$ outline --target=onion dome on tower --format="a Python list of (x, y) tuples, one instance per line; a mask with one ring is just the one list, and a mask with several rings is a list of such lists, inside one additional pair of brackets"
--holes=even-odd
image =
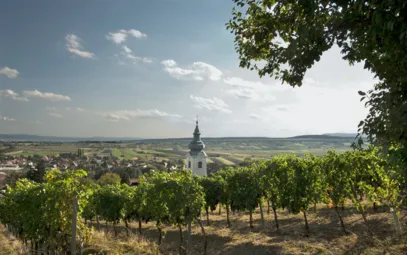
[(205, 147), (205, 146), (200, 137), (201, 132), (200, 134), (198, 123), (198, 119), (196, 122), (196, 126), (193, 134), (193, 138), (189, 145), (190, 152), (191, 156), (193, 154), (197, 154), (202, 151)]
[(186, 156), (187, 157), (186, 159), (187, 169), (192, 170), (192, 174), (203, 176), (207, 176), (207, 163), (206, 161), (207, 155), (204, 150), (205, 146), (201, 139), (200, 135), (201, 135), (199, 128), (198, 121), (198, 117), (196, 121), (196, 126), (193, 134), (193, 138), (188, 147), (189, 147), (190, 150)]

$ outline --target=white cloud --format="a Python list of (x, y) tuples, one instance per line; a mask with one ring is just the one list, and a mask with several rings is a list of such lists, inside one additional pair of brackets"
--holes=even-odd
[(259, 120), (266, 120), (266, 117), (256, 114), (252, 113), (254, 114), (250, 114), (250, 116), (248, 116), (252, 119)]
[(24, 97), (13, 97), (13, 100), (18, 101), (22, 101), (26, 102), (29, 101), (28, 98)]
[(238, 77), (231, 77), (223, 79), (224, 83), (230, 85), (230, 88), (225, 91), (230, 94), (231, 94), (237, 98), (242, 99), (249, 99), (259, 101), (273, 101), (277, 98), (273, 95), (277, 92), (286, 90), (291, 89), (287, 86), (275, 85), (267, 85), (261, 82), (248, 81)]
[(214, 81), (220, 80), (223, 73), (219, 69), (212, 65), (202, 62), (194, 62), (190, 67), (184, 68), (179, 67), (177, 63), (173, 60), (165, 60), (160, 63), (164, 66), (164, 70), (168, 73), (173, 77), (180, 80), (193, 80), (202, 81), (208, 79)]
[(269, 117), (268, 122), (278, 124), (279, 128), (290, 130), (298, 134), (317, 134), (333, 132), (356, 132), (358, 122), (365, 117), (368, 110), (363, 105), (360, 101), (360, 97), (357, 93), (358, 89), (363, 90), (364, 85), (358, 84), (354, 84), (355, 89), (348, 85), (349, 89), (324, 87), (318, 86), (318, 79), (313, 85), (309, 84), (305, 87), (296, 88), (293, 94), (296, 98), (291, 102), (283, 103), (261, 108), (259, 113)]
[(106, 36), (108, 40), (110, 40), (117, 44), (120, 44), (125, 41), (127, 37), (127, 33), (115, 32), (117, 33), (110, 33)]
[(23, 94), (27, 97), (39, 98), (51, 101), (69, 101), (71, 100), (69, 96), (62, 95), (60, 94), (56, 94), (49, 92), (41, 92), (37, 90), (32, 90), (34, 91), (23, 91)]
[(270, 106), (262, 107), (260, 109), (265, 112), (288, 112), (290, 108), (294, 108), (295, 106), (295, 104), (289, 105), (282, 104), (280, 105), (274, 105)]
[(174, 67), (178, 66), (177, 65), (177, 63), (173, 60), (165, 60), (161, 62), (164, 66), (169, 68)]
[(140, 30), (131, 29), (126, 31), (128, 32), (127, 33), (132, 36), (138, 38), (146, 38), (147, 36), (146, 34), (139, 31)]
[(316, 82), (313, 78), (309, 77), (305, 77), (303, 81), (304, 84), (316, 84)]
[(67, 34), (65, 38), (66, 42), (66, 46), (68, 51), (81, 57), (88, 58), (93, 58), (94, 56), (95, 55), (91, 52), (85, 51), (84, 52), (83, 47), (80, 42), (81, 40), (81, 38), (80, 38), (74, 34)]
[(4, 116), (0, 116), (0, 121), (16, 121), (16, 119), (10, 117)]
[(18, 77), (19, 73), (16, 69), (12, 69), (6, 66), (1, 69), (0, 70), (0, 74), (7, 76), (9, 79), (13, 79)]
[(229, 107), (224, 101), (220, 99), (215, 97), (211, 98), (206, 98), (190, 95), (190, 99), (194, 102), (194, 107), (198, 108), (199, 109), (205, 109), (211, 111), (227, 113), (231, 113), (232, 112), (229, 108)]
[[(64, 107), (63, 110), (68, 111), (72, 111), (83, 112), (86, 110), (84, 109), (79, 107), (73, 108), (75, 107)], [(54, 106), (49, 106), (45, 108), (47, 109), (46, 110), (50, 111), (54, 111), (55, 112), (60, 110), (63, 108), (59, 109)]]
[(146, 34), (134, 29), (126, 30), (120, 29), (122, 30), (120, 30), (116, 32), (111, 32), (107, 35), (106, 36), (107, 39), (115, 43), (116, 44), (120, 44), (126, 41), (126, 40), (128, 36), (132, 36), (139, 39), (144, 38), (148, 37), (147, 36)]
[(134, 56), (132, 50), (125, 45), (122, 46), (122, 51), (119, 53), (127, 59), (134, 61), (133, 62), (133, 63), (140, 62), (147, 63), (151, 63), (154, 61), (150, 58), (144, 57)]
[(7, 97), (17, 101), (28, 101), (28, 99), (24, 97), (20, 97), (17, 93), (9, 89), (5, 89), (7, 90), (0, 90), (0, 97)]
[(49, 107), (51, 106), (47, 106), (46, 109), (46, 110), (53, 111), (57, 111), (56, 107), (55, 106)]
[(19, 95), (12, 90), (8, 89), (4, 90), (0, 90), (0, 96), (7, 97), (15, 97)]
[(54, 112), (50, 112), (52, 113), (49, 113), (49, 116), (56, 118), (61, 118), (64, 116), (62, 115)]
[(180, 115), (176, 114), (172, 114), (160, 111), (156, 109), (144, 110), (137, 109), (135, 110), (126, 110), (114, 111), (106, 113), (104, 115), (107, 120), (112, 121), (129, 120), (137, 118), (160, 118), (164, 119), (169, 118), (182, 118)]

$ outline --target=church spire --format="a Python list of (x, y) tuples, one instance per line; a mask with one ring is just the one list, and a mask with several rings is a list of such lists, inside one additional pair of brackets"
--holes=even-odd
[(207, 176), (207, 163), (206, 161), (207, 155), (204, 150), (205, 149), (205, 145), (202, 141), (200, 136), (201, 134), (199, 128), (199, 119), (197, 114), (196, 117), (196, 126), (193, 133), (193, 138), (189, 144), (189, 146), (188, 146), (190, 150), (187, 155), (186, 164), (188, 170), (192, 170), (192, 174), (202, 176)]
[(189, 145), (190, 150), (198, 152), (204, 149), (205, 147), (204, 143), (201, 141), (200, 134), (201, 134), (199, 129), (198, 120), (198, 114), (196, 120), (196, 125), (195, 129), (193, 133), (193, 138)]
[(199, 141), (200, 139), (200, 134), (198, 122), (198, 114), (196, 117), (196, 126), (193, 134), (194, 136), (194, 140), (195, 138), (196, 135)]

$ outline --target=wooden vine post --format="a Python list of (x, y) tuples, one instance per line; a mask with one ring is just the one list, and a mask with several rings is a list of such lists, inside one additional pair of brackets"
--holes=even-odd
[(77, 218), (77, 200), (76, 196), (73, 200), (73, 204), (72, 221), (72, 233), (71, 238), (72, 236), (71, 243), (71, 255), (77, 254), (76, 253), (76, 236)]

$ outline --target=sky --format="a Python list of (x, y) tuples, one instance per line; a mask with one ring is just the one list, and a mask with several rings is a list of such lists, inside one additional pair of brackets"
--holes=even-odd
[(362, 63), (351, 66), (342, 59), (339, 48), (330, 49), (307, 73), (302, 88), (292, 88), (270, 77), (259, 78), (256, 72), (240, 68), (237, 54), (234, 48), (233, 34), (226, 30), (225, 24), (231, 16), (233, 1), (205, 0), (137, 0), (81, 0), (59, 1), (49, 0), (33, 1), (15, 0), (0, 2), (0, 27), (2, 34), (0, 41), (0, 133), (60, 136), (91, 137), (95, 136), (156, 138), (185, 137), (192, 136), (197, 113), (202, 137), (243, 136), (287, 137), (296, 135), (338, 132), (356, 132), (358, 123), (366, 116), (367, 112), (356, 91), (372, 89), (374, 82), (373, 75), (364, 69)]

